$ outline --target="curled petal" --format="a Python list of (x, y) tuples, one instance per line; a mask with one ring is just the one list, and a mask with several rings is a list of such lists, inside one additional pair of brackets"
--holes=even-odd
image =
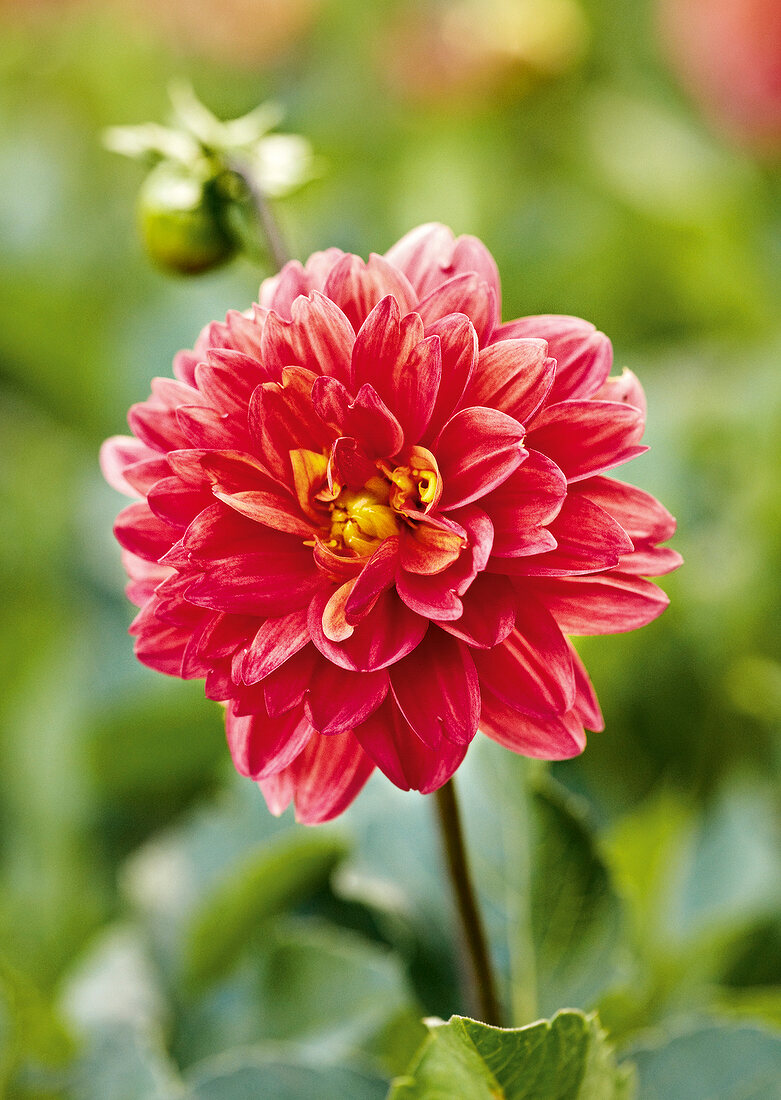
[(325, 295), (338, 305), (357, 332), (378, 302), (390, 294), (398, 302), (403, 313), (410, 313), (415, 306), (417, 295), (405, 275), (381, 256), (372, 253), (367, 264), (357, 256), (345, 254), (330, 271), (323, 288)]
[(537, 338), (547, 341), (549, 355), (556, 360), (556, 372), (549, 399), (551, 403), (594, 396), (607, 378), (612, 364), (612, 347), (608, 338), (590, 323), (575, 317), (556, 315), (543, 315), (523, 318), (503, 325), (494, 332), (491, 341), (522, 338)]
[(352, 729), (368, 718), (380, 705), (388, 692), (389, 680), (387, 670), (368, 672), (351, 672), (337, 666), (329, 661), (321, 659), (317, 664), (305, 695), (305, 710), (314, 728), (321, 734), (332, 735)]
[(101, 470), (107, 482), (116, 490), (128, 496), (137, 497), (142, 494), (125, 479), (125, 472), (128, 467), (154, 457), (156, 453), (140, 440), (133, 437), (116, 435), (106, 440), (102, 445), (100, 451), (100, 462)]
[(642, 387), (635, 374), (629, 368), (624, 368), (621, 375), (615, 378), (608, 378), (594, 395), (594, 400), (611, 401), (629, 405), (640, 410), (644, 419), (647, 411), (645, 395)]
[(537, 339), (506, 339), (483, 348), (464, 399), (466, 404), (500, 409), (520, 422), (527, 423), (541, 405), (552, 385), (556, 366), (556, 360), (548, 357), (546, 341)]
[(392, 699), (387, 698), (383, 705), (355, 730), (355, 736), (367, 754), (393, 783), (403, 790), (418, 790), (422, 793), (430, 793), (442, 786), (455, 772), (466, 754), (467, 745), (450, 742), (443, 737), (434, 749), (426, 745), (408, 724)]
[(298, 297), (291, 303), (291, 321), (285, 321), (272, 311), (266, 319), (262, 341), (262, 360), (267, 371), (278, 377), (283, 368), (296, 365), (304, 368), (316, 375), (328, 374), (346, 381), (349, 376), (350, 360), (355, 337), (352, 325), (337, 305), (318, 291), (312, 291), (309, 297)]
[(466, 408), (457, 413), (444, 428), (436, 444), (436, 456), (442, 475), (444, 487), (440, 508), (449, 509), (464, 505), (481, 497), (504, 482), (521, 463), (528, 453), (523, 449), (524, 428), (510, 416), (497, 410), (485, 408)]
[(484, 688), (480, 726), (481, 730), (495, 741), (514, 752), (532, 758), (547, 760), (562, 760), (578, 756), (585, 748), (586, 740), (583, 724), (572, 710), (563, 716), (545, 718), (522, 713), (512, 707)]
[(265, 620), (259, 628), (248, 647), (241, 655), (241, 678), (244, 684), (251, 685), (262, 680), (306, 645), (309, 641), (306, 609), (301, 609), (282, 616)]
[(288, 768), (259, 781), (259, 786), (272, 813), (280, 815), (293, 799), (295, 807), (296, 820), (303, 824), (312, 825), (328, 821), (342, 813), (362, 789), (374, 768), (374, 762), (364, 751), (351, 732), (327, 737), (314, 733), (304, 749)]
[(273, 719), (264, 713), (252, 714), (237, 718), (230, 706), (226, 712), (226, 734), (229, 748), (235, 765), (240, 774), (256, 780), (279, 771), (291, 764), (304, 748), (312, 736), (312, 728), (302, 711), (293, 711)]
[(496, 298), (498, 317), (500, 302), (500, 281), (495, 261), (486, 247), (478, 238), (467, 235), (456, 238), (448, 227), (438, 223), (428, 223), (409, 232), (386, 253), (386, 259), (405, 273), (420, 298), (427, 294), (455, 275), (471, 272), (478, 274), (493, 291)]
[(662, 614), (669, 604), (669, 598), (659, 587), (642, 578), (611, 571), (610, 573), (591, 576), (535, 579), (523, 582), (524, 587), (518, 586), (522, 602), (525, 597), (526, 585), (533, 586), (534, 593), (546, 603), (562, 629), (569, 634), (586, 636), (607, 633), (626, 632), (648, 624)]
[(332, 591), (326, 589), (319, 592), (311, 602), (309, 613), (309, 626), (313, 641), (323, 655), (341, 667), (353, 671), (370, 671), (385, 667), (400, 659), (416, 647), (424, 636), (428, 623), (426, 619), (412, 612), (397, 597), (394, 591), (384, 592), (366, 617), (356, 625), (351, 636), (341, 643), (332, 642), (325, 634), (323, 623), (324, 612)]
[(467, 273), (455, 276), (434, 289), (418, 303), (417, 311), (426, 325), (450, 313), (462, 313), (468, 316), (473, 325), (481, 347), (487, 343), (498, 321), (499, 309), (496, 290), (478, 275)]
[(567, 401), (547, 407), (537, 418), (527, 437), (528, 445), (545, 454), (559, 466), (570, 481), (576, 481), (615, 467), (646, 451), (647, 447), (638, 445), (644, 429), (644, 415), (633, 406), (603, 401)]
[(391, 667), (390, 676), (393, 695), (405, 719), (424, 743), (435, 749), (443, 737), (454, 744), (467, 745), (476, 734), (480, 709), (480, 692), (477, 671), (466, 644), (432, 627), (418, 647), (408, 656)]
[(524, 713), (541, 717), (562, 716), (572, 707), (575, 697), (575, 684), (570, 651), (558, 625), (542, 603), (532, 598), (519, 600), (516, 610), (516, 627), (503, 643), (492, 650), (475, 652), (475, 660), (481, 683), (509, 705)]

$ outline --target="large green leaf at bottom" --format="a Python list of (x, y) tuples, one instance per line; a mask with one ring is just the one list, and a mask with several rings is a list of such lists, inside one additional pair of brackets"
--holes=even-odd
[(573, 1010), (562, 1010), (551, 1019), (510, 1030), (492, 1027), (464, 1017), (454, 1016), (447, 1023), (429, 1022), (431, 1031), (408, 1075), (393, 1082), (389, 1100), (515, 1100), (631, 1100), (633, 1093), (631, 1068), (617, 1067), (611, 1046), (607, 1042), (596, 1018)]

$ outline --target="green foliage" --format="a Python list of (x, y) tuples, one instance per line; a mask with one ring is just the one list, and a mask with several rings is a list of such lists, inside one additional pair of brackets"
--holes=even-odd
[(514, 1030), (494, 1028), (464, 1017), (454, 1017), (445, 1024), (441, 1021), (429, 1022), (430, 1034), (408, 1076), (394, 1083), (388, 1100), (446, 1100), (456, 1095), (463, 1100), (601, 1100), (630, 1100), (633, 1094), (631, 1069), (617, 1067), (613, 1053), (596, 1019), (575, 1011), (561, 1011), (552, 1018)]
[(190, 981), (203, 982), (211, 980), (225, 972), (254, 932), (259, 922), (295, 906), (318, 892), (347, 852), (344, 843), (331, 836), (309, 831), (283, 837), (272, 847), (262, 849), (251, 856), (208, 896), (203, 901), (193, 916), (189, 933), (188, 974)]
[(781, 1087), (781, 1035), (757, 1026), (731, 1024), (704, 1023), (694, 1025), (647, 1047), (639, 1046), (630, 1052), (637, 1070), (641, 1100), (667, 1100), (672, 1097), (685, 1095), (687, 1100), (767, 1100), (779, 1096)]

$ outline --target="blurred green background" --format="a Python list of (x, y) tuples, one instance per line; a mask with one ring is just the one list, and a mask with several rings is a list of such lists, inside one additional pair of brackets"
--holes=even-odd
[[(611, 0), (485, 0), (484, 4), (312, 0), (86, 4), (0, 0), (0, 563), (2, 695), (0, 699), (0, 1095), (28, 1097), (306, 1096), (318, 1064), (317, 1096), (380, 1096), (419, 1042), (418, 1014), (463, 1011), (452, 960), (450, 915), (426, 801), (376, 780), (336, 826), (307, 831), (270, 817), (252, 784), (233, 776), (217, 706), (204, 701), (200, 685), (170, 681), (136, 665), (126, 629), (132, 615), (110, 526), (122, 503), (103, 483), (96, 464), (100, 440), (125, 429), (125, 412), (208, 320), (251, 303), (263, 274), (244, 261), (193, 280), (167, 278), (149, 266), (134, 235), (133, 207), (142, 169), (101, 149), (103, 127), (165, 118), (170, 77), (184, 75), (218, 116), (232, 117), (271, 97), (286, 106), (285, 129), (307, 135), (324, 165), (323, 176), (278, 207), (295, 256), (334, 244), (367, 256), (428, 219), (479, 235), (495, 254), (503, 279), (505, 319), (538, 312), (578, 313), (600, 326), (648, 390), (650, 451), (621, 475), (657, 494), (677, 516), (685, 567), (665, 583), (673, 604), (661, 620), (635, 635), (589, 640), (581, 646), (608, 721), (580, 759), (531, 776), (537, 792), (522, 813), (523, 764), (488, 746), (471, 753), (461, 782), (495, 949), (520, 1025), (565, 1005), (599, 1009), (623, 1056), (644, 1043), (645, 1029), (702, 1017), (718, 1039), (692, 1048), (692, 1060), (725, 1048), (739, 1065), (744, 1034), (781, 1024), (781, 631), (781, 175), (777, 162), (709, 123), (671, 74), (652, 5)], [(530, 894), (538, 997), (528, 997), (513, 961), (513, 921)], [(650, 1097), (661, 1057), (638, 1053), (641, 1086)], [(552, 912), (564, 915), (560, 941), (535, 941)], [(553, 889), (563, 876), (573, 897)]]

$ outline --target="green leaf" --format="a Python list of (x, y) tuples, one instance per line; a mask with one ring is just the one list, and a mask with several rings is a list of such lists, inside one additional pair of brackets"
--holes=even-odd
[(653, 1046), (633, 1048), (630, 1053), (637, 1070), (641, 1100), (668, 1100), (685, 1096), (686, 1100), (770, 1100), (780, 1095), (781, 1071), (781, 1031), (772, 1031), (758, 1026), (719, 1023), (695, 1026)]
[(304, 1097), (315, 1097), (319, 1100), (381, 1100), (386, 1094), (387, 1083), (377, 1076), (348, 1066), (317, 1065), (294, 1055), (284, 1055), (272, 1048), (257, 1047), (229, 1053), (194, 1067), (189, 1076), (189, 1084), (180, 1100), (300, 1100)]
[(91, 1036), (85, 1052), (74, 1067), (68, 1095), (72, 1100), (150, 1100), (172, 1100), (181, 1096), (181, 1087), (176, 1070), (158, 1041), (130, 1026), (114, 1025), (95, 1031)]
[(633, 1096), (631, 1069), (618, 1066), (596, 1018), (571, 1010), (562, 1010), (550, 1020), (543, 1020), (512, 1031), (495, 1028), (464, 1017), (454, 1016), (445, 1024), (440, 1021), (429, 1022), (430, 1034), (408, 1075), (392, 1084), (389, 1100), (514, 1100), (629, 1100)]
[(226, 972), (234, 962), (261, 921), (290, 909), (316, 894), (328, 880), (333, 870), (348, 852), (345, 843), (334, 835), (308, 831), (300, 831), (280, 838), (273, 846), (264, 846), (228, 875), (194, 913), (190, 923), (186, 961), (186, 977), (196, 983), (208, 983)]
[(623, 909), (578, 800), (527, 761), (495, 745), (480, 745), (477, 754), (479, 784), (461, 783), (467, 841), (473, 850), (478, 886), (484, 896), (494, 951), (503, 939), (507, 944), (514, 1021), (526, 1022), (541, 1014), (551, 1015), (563, 1004), (592, 1010), (601, 994), (618, 980), (625, 966), (624, 920)]

